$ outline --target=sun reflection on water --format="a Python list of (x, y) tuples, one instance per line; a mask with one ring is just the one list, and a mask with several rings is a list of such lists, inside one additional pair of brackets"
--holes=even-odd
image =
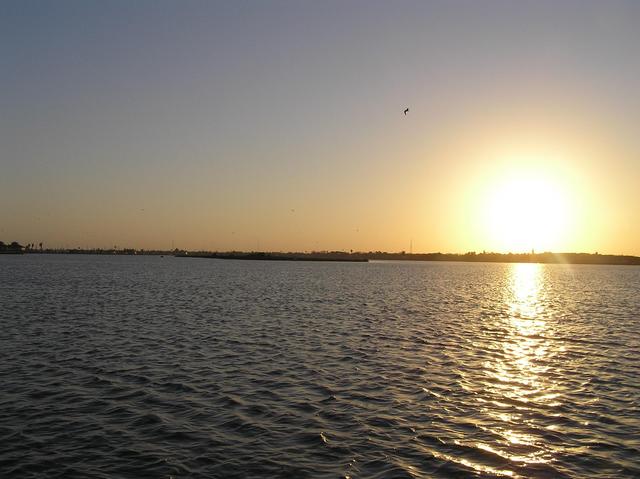
[(509, 281), (504, 293), (508, 311), (507, 318), (500, 318), (501, 328), (504, 333), (501, 341), (502, 353), (499, 360), (488, 363), (487, 373), (499, 381), (499, 387), (504, 396), (526, 402), (543, 387), (539, 374), (547, 370), (542, 361), (547, 353), (548, 345), (544, 337), (546, 322), (543, 315), (543, 306), (540, 300), (541, 280), (541, 267), (537, 264), (514, 264), (511, 269)]
[(547, 378), (549, 366), (550, 344), (547, 338), (549, 334), (544, 304), (544, 266), (537, 264), (512, 264), (503, 291), (506, 314), (496, 319), (494, 326), (501, 332), (499, 337), (492, 337), (499, 349), (493, 359), (485, 363), (485, 374), (488, 379), (482, 396), (483, 412), (491, 419), (490, 431), (501, 438), (497, 444), (481, 444), (477, 446), (492, 451), (516, 463), (523, 464), (544, 463), (552, 461), (552, 452), (545, 445), (539, 434), (539, 425), (535, 424), (534, 412), (541, 409), (553, 408), (558, 405), (558, 395)]

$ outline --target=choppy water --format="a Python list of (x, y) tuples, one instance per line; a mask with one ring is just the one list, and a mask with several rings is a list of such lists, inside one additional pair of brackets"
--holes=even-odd
[(436, 477), (640, 477), (640, 267), (421, 263), (372, 263), (366, 264), (262, 262), (144, 257), (52, 256), (0, 256), (0, 477), (188, 478), (301, 477), (403, 478)]

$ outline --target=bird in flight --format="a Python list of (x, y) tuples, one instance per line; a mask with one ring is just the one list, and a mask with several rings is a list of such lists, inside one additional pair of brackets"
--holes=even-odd
[(405, 117), (408, 112), (409, 112), (409, 108), (406, 108), (404, 111), (404, 112)]

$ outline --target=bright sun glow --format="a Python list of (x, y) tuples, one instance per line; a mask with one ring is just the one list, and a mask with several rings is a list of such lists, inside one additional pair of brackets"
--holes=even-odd
[(540, 174), (521, 171), (503, 177), (496, 181), (486, 195), (486, 202), (483, 206), (485, 236), (493, 247), (500, 251), (525, 252), (533, 249), (537, 251), (556, 251), (562, 247), (570, 230), (572, 215), (568, 194), (557, 181)]

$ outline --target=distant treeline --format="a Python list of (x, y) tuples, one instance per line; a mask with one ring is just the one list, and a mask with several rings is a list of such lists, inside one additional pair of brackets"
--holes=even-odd
[(172, 251), (164, 250), (149, 250), (130, 248), (89, 248), (85, 249), (79, 248), (44, 248), (42, 243), (37, 244), (30, 243), (25, 246), (14, 241), (8, 244), (0, 241), (0, 253), (14, 253), (45, 254), (86, 254), (109, 255), (174, 255), (183, 251), (176, 249)]
[(623, 255), (610, 255), (583, 253), (554, 253), (550, 252), (538, 253), (481, 253), (470, 252), (463, 254), (435, 253), (420, 254), (392, 253), (373, 253), (372, 259), (394, 259), (428, 261), (451, 261), (474, 262), (537, 263), (596, 264), (625, 265), (640, 265), (640, 257)]
[(356, 252), (334, 251), (310, 252), (288, 252), (260, 253), (234, 252), (216, 253), (201, 251), (199, 252), (182, 252), (177, 256), (204, 257), (226, 259), (231, 259), (314, 260), (355, 261), (378, 260), (475, 262), (528, 263), (602, 264), (619, 265), (640, 265), (640, 257), (619, 255), (607, 255), (583, 253), (553, 253), (549, 252), (541, 253), (481, 253), (471, 252), (463, 254), (439, 253), (373, 252)]
[(0, 241), (0, 253), (22, 253), (24, 248), (23, 246), (16, 242), (15, 241), (8, 244), (3, 243), (5, 242)]
[(411, 261), (489, 262), (514, 263), (555, 263), (578, 264), (640, 265), (640, 257), (625, 255), (613, 255), (593, 253), (517, 253), (469, 252), (464, 254), (442, 253), (427, 253), (385, 252), (379, 251), (369, 252), (325, 251), (301, 252), (259, 252), (231, 251), (225, 252), (173, 250), (149, 250), (129, 248), (92, 248), (88, 249), (74, 248), (43, 248), (42, 243), (23, 246), (14, 241), (8, 244), (0, 241), (0, 253), (57, 254), (131, 255), (159, 255), (189, 257), (200, 257), (226, 259), (284, 260), (301, 261), (357, 261), (380, 260)]
[(101, 248), (90, 248), (86, 249), (78, 248), (74, 248), (70, 249), (66, 248), (46, 248), (44, 249), (35, 249), (31, 250), (25, 249), (24, 252), (31, 254), (78, 254), (101, 255), (165, 255), (169, 256), (176, 255), (182, 252), (181, 250), (176, 250), (172, 251), (166, 250), (151, 250), (128, 248), (109, 248), (105, 249)]

